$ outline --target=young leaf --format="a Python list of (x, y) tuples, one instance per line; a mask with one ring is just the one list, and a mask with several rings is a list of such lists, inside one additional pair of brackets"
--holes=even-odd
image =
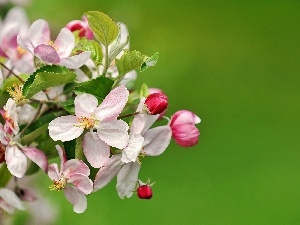
[(159, 57), (159, 53), (157, 51), (154, 55), (146, 59), (144, 63), (141, 66), (140, 71), (142, 72), (148, 68), (152, 66), (155, 66), (157, 62)]
[(140, 68), (142, 64), (143, 64), (147, 57), (148, 56), (143, 55), (138, 51), (135, 50), (133, 51), (124, 50), (124, 54), (120, 59), (116, 59), (116, 64), (119, 74), (119, 76), (125, 75), (127, 73), (135, 69)]
[(121, 36), (121, 32), (119, 32), (118, 38), (113, 42), (110, 48), (110, 51), (108, 57), (108, 64), (110, 65), (111, 63), (115, 58), (124, 48), (128, 43), (129, 41), (129, 36), (127, 36), (127, 38), (125, 42), (121, 43), (120, 44)]
[(76, 78), (76, 74), (73, 72), (64, 67), (53, 65), (52, 66), (48, 65), (41, 68), (37, 70), (28, 78), (24, 84), (23, 89), (23, 95), (27, 98), (29, 98), (40, 91), (45, 90), (45, 89), (50, 87), (57, 86), (71, 82)]
[(71, 114), (72, 115), (76, 114), (75, 113), (75, 110), (74, 99), (68, 99), (67, 101), (63, 102), (61, 102), (59, 103), (61, 107)]
[(94, 35), (96, 39), (102, 43), (106, 47), (114, 41), (117, 37), (119, 33), (119, 28), (115, 22), (108, 16), (105, 14), (101, 12), (95, 11), (89, 11), (85, 13), (87, 17), (90, 28), (93, 32)]
[(98, 100), (99, 105), (111, 90), (113, 83), (114, 82), (110, 79), (103, 76), (101, 76), (94, 79), (93, 79), (89, 81), (81, 83), (74, 89), (75, 93), (81, 92), (86, 93), (87, 93), (94, 95)]
[(89, 40), (85, 38), (82, 38), (78, 43), (75, 48), (74, 51), (90, 51), (91, 53), (91, 58), (95, 64), (95, 65), (99, 66), (102, 62), (103, 55), (102, 50), (100, 45), (97, 41), (93, 40)]

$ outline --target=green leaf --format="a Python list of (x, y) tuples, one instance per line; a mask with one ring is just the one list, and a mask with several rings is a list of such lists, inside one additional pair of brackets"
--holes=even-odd
[(142, 85), (139, 93), (140, 97), (147, 97), (149, 94), (149, 90), (148, 86), (144, 83)]
[(138, 51), (135, 50), (133, 51), (124, 50), (124, 54), (120, 59), (116, 59), (116, 64), (119, 74), (119, 76), (125, 75), (127, 73), (135, 69), (137, 69), (141, 67), (145, 60), (146, 60), (147, 56), (143, 55)]
[(67, 160), (74, 159), (75, 159), (75, 155), (76, 143), (76, 139), (74, 139), (70, 141), (63, 142), (63, 144), (66, 154)]
[(59, 103), (61, 107), (71, 114), (72, 115), (76, 114), (75, 113), (75, 110), (74, 99), (68, 99), (67, 101), (63, 102), (61, 102)]
[(6, 164), (4, 162), (0, 168), (0, 187), (5, 187), (9, 181), (12, 175), (11, 174), (7, 168)]
[(97, 41), (93, 40), (89, 40), (85, 38), (82, 38), (76, 46), (74, 50), (77, 51), (90, 51), (91, 53), (91, 58), (97, 66), (101, 64), (102, 62), (103, 55), (101, 46), (100, 45)]
[(119, 33), (119, 28), (115, 22), (108, 16), (105, 14), (101, 12), (95, 11), (89, 11), (85, 13), (87, 17), (90, 29), (92, 30), (94, 35), (96, 39), (102, 43), (106, 47), (114, 41), (117, 37)]
[(24, 145), (28, 145), (38, 138), (41, 135), (48, 130), (48, 124), (44, 124), (44, 125), (35, 130), (30, 133), (26, 135), (21, 138), (21, 143)]
[(110, 79), (103, 76), (101, 76), (86, 82), (84, 82), (79, 84), (74, 90), (76, 94), (80, 93), (88, 93), (94, 95), (98, 100), (99, 105), (111, 90), (113, 83), (114, 82)]
[(48, 132), (43, 132), (45, 133), (38, 137), (38, 139), (36, 141), (38, 144), (37, 148), (44, 152), (46, 155), (48, 159), (54, 158), (58, 156), (58, 153), (55, 147), (59, 142), (54, 141), (49, 135)]
[(27, 80), (24, 84), (23, 89), (23, 95), (27, 98), (29, 98), (40, 91), (44, 90), (47, 88), (57, 86), (68, 83), (72, 82), (76, 78), (76, 74), (65, 67), (58, 66), (54, 65), (47, 65), (35, 71)]
[(140, 71), (142, 72), (148, 68), (156, 65), (157, 62), (159, 57), (159, 53), (157, 52), (152, 56), (147, 58), (143, 64), (141, 66)]

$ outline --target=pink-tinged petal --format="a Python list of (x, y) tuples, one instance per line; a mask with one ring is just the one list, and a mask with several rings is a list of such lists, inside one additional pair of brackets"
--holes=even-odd
[(23, 177), (26, 171), (27, 167), (27, 159), (25, 155), (19, 150), (17, 146), (13, 145), (14, 146), (7, 146), (5, 154), (5, 158), (8, 170), (12, 173), (11, 174), (19, 178)]
[(126, 104), (128, 99), (129, 93), (125, 86), (119, 86), (111, 91), (105, 98), (98, 108), (96, 109), (95, 114), (96, 118), (101, 121), (107, 121), (112, 120), (117, 118), (124, 108)]
[(151, 156), (155, 156), (159, 155), (164, 152), (170, 143), (172, 134), (172, 132), (169, 126), (159, 126), (161, 127), (156, 127), (149, 130), (145, 133), (143, 150), (141, 152), (147, 155)]
[(33, 22), (33, 23), (30, 27), (29, 31), (29, 35), (30, 41), (34, 47), (35, 47), (41, 44), (48, 44), (50, 41), (50, 32), (48, 24), (45, 20), (40, 19)]
[(94, 182), (94, 192), (95, 192), (101, 189), (107, 185), (117, 174), (120, 170), (123, 163), (121, 161), (121, 155), (115, 155), (113, 156), (107, 160), (103, 167), (102, 166), (96, 175)]
[(11, 213), (13, 213), (15, 209), (22, 210), (26, 209), (25, 208), (23, 204), (17, 195), (11, 190), (7, 188), (1, 188), (0, 191), (0, 199), (1, 199), (8, 204), (3, 204), (3, 203), (1, 200), (0, 208), (3, 208), (6, 212)]
[(97, 133), (100, 139), (110, 146), (115, 147), (121, 149), (125, 148), (127, 145), (129, 140), (129, 136), (127, 132), (129, 127), (128, 127), (127, 123), (121, 120), (113, 120), (115, 121), (105, 122), (100, 122), (100, 124), (97, 128)]
[(76, 96), (74, 101), (75, 109), (75, 115), (78, 117), (85, 117), (89, 118), (94, 112), (98, 105), (98, 101), (96, 97), (93, 95), (85, 93), (84, 93)]
[(66, 153), (64, 149), (59, 145), (57, 145), (55, 146), (58, 152), (59, 157), (61, 161), (60, 169), (63, 170), (63, 166), (64, 164), (67, 160)]
[(174, 126), (180, 124), (188, 124), (193, 125), (201, 122), (201, 120), (197, 115), (190, 111), (186, 110), (181, 110), (179, 111), (178, 111), (172, 116), (170, 126)]
[(59, 169), (58, 170), (58, 165), (55, 163), (54, 163), (48, 166), (48, 175), (51, 180), (57, 180), (55, 181), (59, 180), (60, 176)]
[(187, 124), (178, 124), (180, 125), (173, 126), (171, 127), (172, 131), (172, 135), (176, 143), (181, 146), (186, 147), (190, 147), (195, 145), (198, 143), (198, 139), (200, 134), (199, 130), (193, 125)]
[(86, 210), (87, 206), (87, 201), (86, 196), (75, 187), (71, 186), (69, 186), (64, 189), (64, 193), (66, 198), (73, 206), (73, 211), (77, 213), (82, 213)]
[(84, 128), (78, 125), (78, 118), (75, 116), (68, 115), (70, 116), (65, 116), (59, 117), (51, 121), (48, 128), (50, 137), (55, 141), (60, 140), (64, 142), (65, 141), (69, 141), (74, 139), (78, 137), (83, 133), (84, 129)]
[(80, 54), (69, 57), (63, 58), (62, 57), (60, 63), (57, 64), (63, 66), (64, 66), (70, 69), (76, 69), (80, 67), (85, 63), (86, 63), (89, 58), (90, 58), (91, 52), (87, 51), (81, 53)]
[(91, 175), (90, 174), (90, 170), (88, 166), (82, 161), (77, 159), (70, 159), (64, 164), (63, 173), (66, 178), (70, 178), (72, 175), (77, 174), (81, 174), (87, 176)]
[(131, 136), (129, 141), (128, 146), (125, 147), (122, 152), (122, 157), (121, 161), (125, 163), (134, 162), (136, 161), (137, 157), (139, 154), (141, 150), (143, 145), (144, 139), (141, 135), (137, 134), (133, 134), (135, 135)]
[(135, 187), (138, 179), (138, 175), (140, 168), (140, 164), (137, 162), (132, 162), (123, 165), (117, 176), (117, 186), (116, 186), (118, 194), (121, 199), (124, 199), (125, 195), (128, 198), (130, 198), (135, 190)]
[(20, 47), (24, 49), (29, 50), (32, 54), (33, 52), (33, 50), (35, 46), (33, 46), (29, 39), (29, 37), (26, 32), (26, 31), (24, 32), (20, 31), (20, 32), (17, 36), (17, 42)]
[(100, 140), (96, 133), (94, 132), (89, 132), (84, 135), (83, 142), (83, 148), (84, 154), (87, 160), (91, 165), (91, 166), (95, 168), (99, 168), (109, 159), (110, 153), (110, 147), (104, 141)]
[(60, 57), (60, 58), (64, 58), (68, 57), (71, 53), (75, 45), (75, 38), (71, 31), (66, 28), (63, 28), (58, 35), (54, 43), (54, 46), (57, 47), (57, 52)]
[(33, 147), (24, 147), (23, 146), (22, 151), (28, 158), (39, 166), (43, 171), (47, 173), (48, 167), (48, 161), (46, 156), (45, 153), (38, 149)]
[(130, 128), (130, 134), (140, 134), (143, 136), (146, 131), (152, 126), (154, 122), (158, 119), (159, 115), (150, 115), (142, 114), (139, 114), (135, 115), (131, 125)]
[(16, 104), (14, 100), (10, 98), (9, 98), (6, 103), (4, 107), (3, 107), (5, 111), (4, 115), (5, 123), (11, 131), (15, 134), (17, 134), (19, 131), (18, 120), (18, 116), (16, 108)]
[(90, 194), (93, 190), (93, 184), (92, 180), (90, 180), (87, 176), (80, 174), (74, 174), (68, 179), (68, 183), (71, 183), (75, 185), (78, 189), (79, 190), (86, 195)]
[(7, 145), (8, 143), (7, 135), (5, 130), (4, 129), (3, 125), (0, 123), (0, 143), (4, 145)]
[(46, 63), (53, 64), (58, 64), (61, 60), (54, 47), (45, 44), (41, 44), (34, 48), (34, 54), (44, 62)]

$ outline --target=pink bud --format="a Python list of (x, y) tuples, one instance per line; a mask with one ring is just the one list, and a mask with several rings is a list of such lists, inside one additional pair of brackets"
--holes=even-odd
[(172, 136), (177, 144), (184, 147), (190, 147), (195, 145), (198, 143), (198, 139), (200, 135), (200, 131), (196, 128), (195, 124), (200, 123), (200, 118), (195, 114), (187, 110), (181, 110), (177, 112), (176, 112), (171, 119), (170, 125), (172, 132)]
[(166, 95), (159, 93), (152, 93), (154, 94), (150, 94), (145, 101), (145, 105), (146, 105), (148, 110), (151, 115), (156, 115), (161, 113), (165, 111), (168, 106), (168, 99)]
[(73, 32), (74, 31), (79, 31), (79, 37), (86, 37), (88, 39), (93, 39), (93, 34), (89, 27), (87, 19), (84, 16), (82, 20), (74, 20), (69, 22), (66, 26), (66, 28)]
[(152, 197), (152, 190), (150, 185), (146, 184), (144, 185), (142, 185), (137, 188), (137, 193), (139, 198), (142, 199), (151, 199)]

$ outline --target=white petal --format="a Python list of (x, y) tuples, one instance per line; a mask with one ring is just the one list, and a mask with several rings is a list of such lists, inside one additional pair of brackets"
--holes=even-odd
[(143, 137), (144, 135), (144, 134), (153, 124), (157, 119), (160, 116), (158, 115), (150, 115), (142, 114), (138, 114), (136, 115), (135, 115), (131, 125), (130, 128), (130, 134), (141, 134)]
[(8, 170), (12, 173), (11, 174), (19, 178), (23, 177), (26, 171), (27, 167), (27, 159), (25, 155), (19, 150), (17, 146), (13, 145), (14, 146), (7, 146), (5, 154), (5, 158)]
[(96, 109), (95, 114), (96, 118), (101, 121), (107, 121), (112, 120), (117, 118), (118, 116), (122, 111), (126, 104), (128, 99), (129, 93), (125, 86), (119, 86), (111, 91), (105, 98), (98, 108)]
[(0, 191), (0, 198), (2, 198), (4, 202), (8, 203), (7, 204), (5, 208), (5, 205), (6, 204), (0, 204), (0, 209), (2, 205), (3, 207), (4, 205), (4, 210), (6, 209), (8, 213), (13, 213), (14, 209), (24, 210), (25, 208), (23, 204), (17, 195), (11, 190), (7, 188), (1, 188)]
[(83, 142), (83, 148), (84, 154), (87, 160), (91, 165), (91, 166), (95, 168), (99, 168), (109, 159), (110, 153), (110, 147), (104, 142), (99, 138), (95, 132), (89, 132), (84, 135)]
[(87, 206), (87, 203), (86, 196), (75, 187), (71, 186), (67, 186), (64, 190), (64, 193), (66, 198), (73, 206), (73, 211), (77, 213), (82, 213), (86, 210)]
[(56, 39), (54, 43), (54, 46), (57, 47), (57, 52), (60, 57), (60, 58), (64, 58), (68, 57), (71, 53), (75, 45), (75, 38), (71, 31), (70, 30), (66, 28), (62, 28)]
[(71, 159), (64, 163), (63, 167), (64, 167), (62, 172), (66, 178), (68, 178), (75, 174), (81, 174), (87, 176), (91, 175), (90, 174), (90, 170), (88, 166), (81, 160), (75, 159)]
[(172, 134), (172, 132), (169, 126), (161, 126), (159, 127), (153, 128), (149, 130), (145, 133), (143, 150), (141, 152), (147, 155), (151, 156), (155, 156), (159, 155), (164, 152), (170, 143)]
[(81, 116), (89, 118), (94, 112), (98, 105), (98, 101), (96, 97), (93, 95), (85, 93), (84, 93), (76, 96), (74, 101), (75, 109), (75, 114), (77, 117), (81, 117)]
[(86, 51), (81, 53), (80, 54), (69, 57), (63, 58), (61, 60), (58, 64), (59, 65), (64, 66), (70, 69), (76, 69), (82, 66), (90, 57), (91, 53)]
[(97, 131), (99, 138), (109, 145), (117, 148), (122, 149), (126, 147), (128, 143), (129, 137), (128, 132), (127, 134), (128, 127), (127, 123), (121, 120), (113, 120), (115, 121), (105, 122), (101, 122), (97, 129)]
[(65, 116), (59, 117), (55, 119), (49, 123), (49, 134), (51, 138), (55, 141), (60, 140), (64, 142), (65, 141), (69, 141), (74, 139), (78, 137), (83, 133), (84, 129), (85, 128), (75, 125), (78, 124), (78, 118), (70, 115), (71, 116)]
[(29, 33), (29, 37), (30, 41), (34, 47), (35, 47), (41, 44), (48, 44), (48, 43), (50, 40), (50, 32), (49, 27), (47, 21), (40, 19), (33, 22), (34, 23), (30, 26)]
[(130, 139), (128, 144), (129, 145), (125, 147), (122, 152), (122, 157), (121, 161), (125, 163), (134, 162), (136, 161), (137, 157), (139, 154), (141, 150), (143, 145), (144, 139), (141, 135), (137, 134), (134, 134)]
[(95, 192), (104, 187), (115, 177), (121, 168), (122, 164), (121, 159), (121, 155), (115, 155), (108, 159), (107, 161), (104, 165), (104, 166), (100, 168), (100, 169), (96, 175), (94, 182), (94, 192)]
[(79, 190), (86, 195), (91, 193), (93, 190), (93, 184), (92, 180), (89, 179), (88, 176), (86, 176), (82, 174), (74, 174), (68, 179), (68, 183), (71, 183), (75, 185), (78, 189)]
[(138, 175), (140, 168), (140, 164), (137, 162), (132, 162), (123, 165), (117, 176), (117, 186), (116, 186), (118, 194), (121, 199), (124, 199), (125, 195), (128, 198), (130, 198), (135, 190), (135, 187), (138, 179)]
[(21, 106), (19, 106), (17, 107), (18, 121), (19, 125), (24, 124), (26, 124), (30, 122), (34, 119), (37, 109), (32, 106), (29, 104), (25, 104)]

